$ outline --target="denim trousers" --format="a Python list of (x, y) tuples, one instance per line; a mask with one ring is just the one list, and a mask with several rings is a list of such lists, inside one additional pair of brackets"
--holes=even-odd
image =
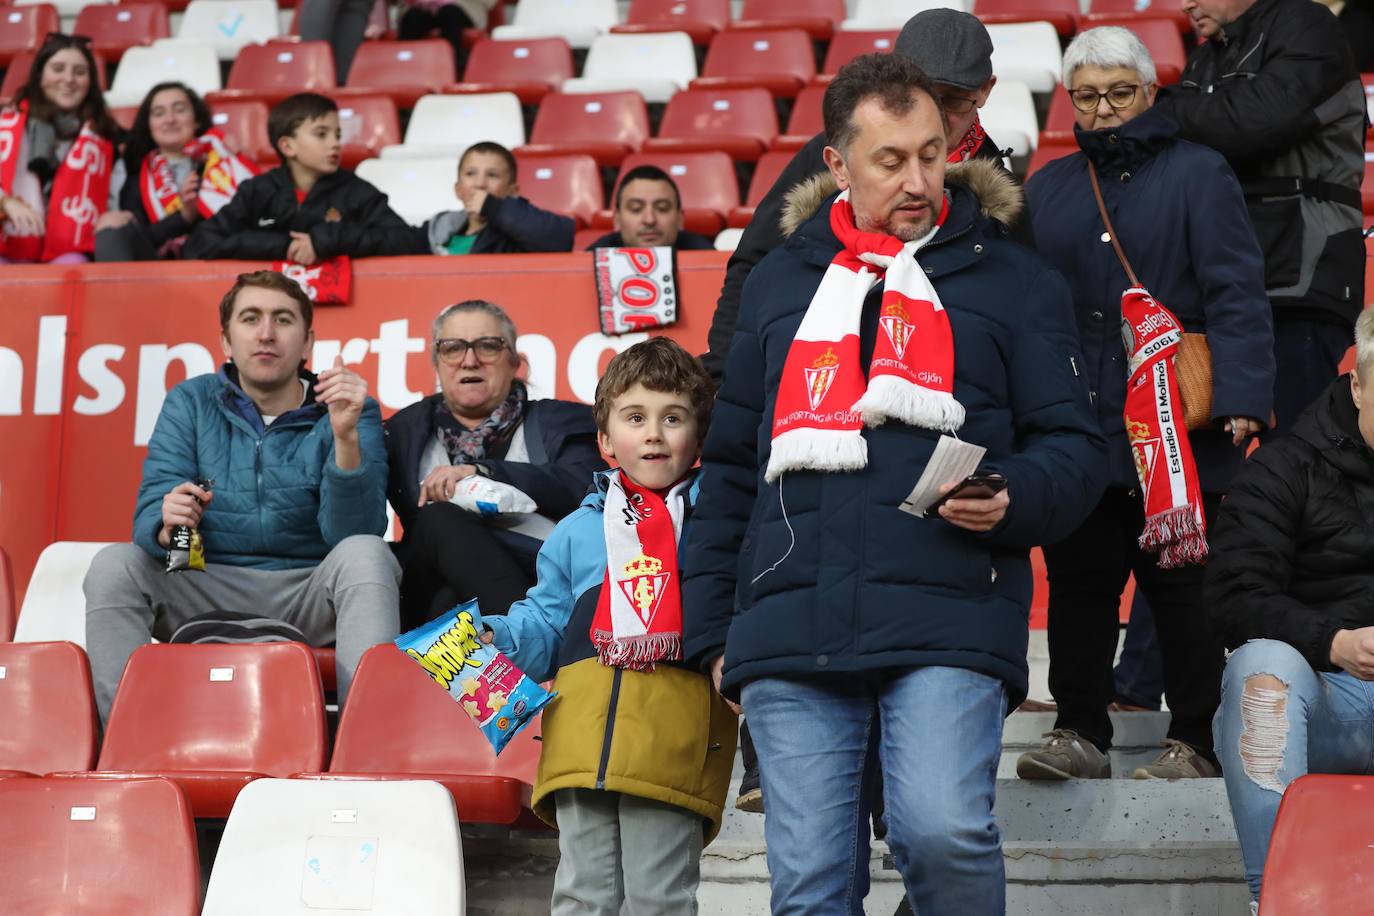
[[(1374, 683), (1360, 680), (1346, 672), (1317, 672), (1291, 644), (1264, 638), (1248, 642), (1231, 654), (1224, 671), (1221, 703), (1214, 721), (1215, 748), (1222, 765), (1251, 895), (1258, 900), (1271, 835), (1284, 790), (1294, 780), (1307, 773), (1374, 774)], [(1246, 680), (1256, 675), (1271, 675), (1287, 687), (1282, 693), (1256, 689), (1246, 696)]]
[[(1007, 696), (1000, 680), (970, 670), (935, 666), (891, 671), (850, 673), (822, 678), (762, 678), (746, 683), (741, 696), (759, 759), (766, 808), (765, 829), (773, 916), (820, 913), (861, 915), (869, 884), (869, 799), (871, 785), (881, 769), (889, 843), (910, 899), (920, 916), (999, 916), (1005, 912), (1005, 881), (1000, 832), (992, 813)], [(879, 731), (876, 756), (868, 752), (873, 731)]]

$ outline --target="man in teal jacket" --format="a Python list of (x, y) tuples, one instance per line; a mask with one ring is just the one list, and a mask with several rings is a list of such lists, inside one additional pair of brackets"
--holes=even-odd
[[(340, 703), (363, 651), (397, 635), (399, 568), (384, 541), (387, 467), (379, 407), (367, 394), (367, 383), (339, 361), (316, 377), (304, 369), (304, 358), (313, 346), (312, 303), (295, 282), (270, 270), (241, 275), (219, 305), (223, 350), (228, 360), (217, 374), (190, 378), (169, 392), (148, 447), (133, 523), (133, 543), (111, 545), (95, 557), (84, 584), (87, 606), (87, 645), (101, 719), (106, 720), (128, 655), (152, 638), (166, 641), (191, 619), (233, 612), (280, 619), (314, 645), (336, 644)], [(196, 528), (204, 543), (204, 568), (166, 572), (175, 528)]]

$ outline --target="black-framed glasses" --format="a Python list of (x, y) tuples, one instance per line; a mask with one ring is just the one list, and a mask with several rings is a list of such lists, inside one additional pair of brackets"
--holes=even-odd
[(963, 96), (951, 95), (941, 96), (941, 105), (946, 112), (954, 114), (966, 114), (973, 110), (977, 104), (976, 99)]
[(442, 338), (435, 341), (435, 351), (439, 359), (449, 364), (458, 364), (464, 360), (469, 349), (475, 352), (480, 362), (487, 363), (494, 362), (507, 347), (507, 342), (502, 337), (488, 336), (469, 341), (461, 338)]
[(1103, 97), (1114, 111), (1130, 107), (1135, 101), (1137, 92), (1145, 88), (1140, 84), (1119, 84), (1109, 88), (1106, 92), (1100, 93), (1093, 89), (1086, 88), (1069, 90), (1069, 95), (1075, 108), (1084, 112), (1089, 112), (1097, 109)]

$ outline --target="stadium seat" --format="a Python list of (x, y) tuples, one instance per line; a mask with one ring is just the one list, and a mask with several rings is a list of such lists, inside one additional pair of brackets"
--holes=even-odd
[(257, 100), (216, 99), (210, 103), (213, 125), (220, 130), (239, 151), (265, 169), (274, 167), (281, 163), (269, 142), (267, 130), (268, 106), (264, 102)]
[(841, 23), (842, 30), (870, 30), (887, 29), (898, 30), (913, 16), (928, 9), (949, 8), (969, 13), (973, 0), (855, 0), (850, 18)]
[(361, 162), (356, 169), (357, 176), (372, 184), (388, 196), (391, 208), (411, 225), (419, 226), (439, 212), (464, 208), (454, 192), (458, 163), (453, 156), (430, 159), (368, 159)]
[(85, 599), (82, 584), (93, 557), (108, 544), (101, 542), (56, 542), (43, 549), (32, 572), (15, 629), (15, 640), (23, 642), (68, 641), (85, 647)]
[(794, 155), (792, 150), (774, 150), (764, 154), (757, 162), (749, 187), (744, 206), (733, 208), (729, 214), (728, 225), (733, 228), (745, 228), (753, 217), (755, 209), (767, 194)]
[(335, 64), (332, 50), (326, 41), (282, 42), (246, 46), (241, 50), (231, 66), (224, 90), (213, 95), (211, 101), (222, 98), (259, 99), (271, 106), (298, 92), (312, 92), (328, 94), (335, 89)]
[(173, 782), (163, 779), (116, 781), (77, 779), (0, 779), (0, 887), (4, 887), (4, 912), (12, 914), (81, 914), (85, 916), (195, 916), (199, 911), (200, 880), (194, 827), (186, 800)]
[(8, 66), (16, 55), (26, 51), (37, 51), (47, 33), (60, 30), (60, 22), (57, 8), (48, 2), (34, 5), (0, 7), (0, 67)]
[(256, 912), (290, 916), (360, 911), (378, 916), (413, 916), (419, 914), (462, 914), (465, 910), (464, 868), (458, 821), (450, 795), (434, 782), (321, 782), (265, 778), (245, 787), (229, 816), (208, 883), (203, 916), (242, 916)]
[(675, 92), (686, 88), (697, 75), (696, 58), (690, 36), (681, 32), (647, 34), (611, 34), (598, 36), (592, 43), (585, 62), (582, 77), (565, 80), (562, 85), (562, 92), (578, 94), (624, 91), (637, 91), (650, 103), (667, 102)]
[(597, 36), (608, 31), (620, 21), (615, 0), (520, 0), (515, 9), (514, 19), (511, 24), (498, 26), (492, 30), (492, 37), (500, 40), (542, 37), (562, 37), (575, 49), (589, 48)]
[(1061, 86), (1051, 93), (1048, 112), (1041, 133), (1041, 142), (1074, 143), (1075, 109), (1066, 89)]
[(397, 108), (393, 100), (386, 95), (350, 95), (338, 99), (340, 123), (343, 146), (341, 163), (344, 168), (354, 169), (365, 159), (378, 156), (384, 147), (400, 143), (402, 139)]
[(13, 638), (18, 608), (15, 594), (12, 567), (8, 552), (0, 546), (0, 643), (7, 642)]
[(84, 7), (78, 15), (73, 30), (74, 34), (91, 37), (93, 50), (109, 61), (118, 61), (129, 48), (151, 44), (155, 40), (170, 37), (168, 10), (161, 2), (133, 2), (117, 4), (93, 4)]
[(1027, 167), (1025, 177), (1027, 181), (1042, 167), (1049, 162), (1079, 152), (1078, 146), (1073, 143), (1056, 143), (1042, 142), (1031, 156)]
[(650, 134), (648, 111), (643, 97), (637, 92), (626, 91), (585, 95), (556, 93), (546, 96), (540, 106), (531, 131), (530, 144), (517, 152), (524, 156), (580, 153), (590, 155), (602, 166), (618, 166), (626, 156), (640, 149)]
[(722, 150), (738, 161), (756, 161), (778, 134), (777, 114), (771, 95), (764, 89), (694, 89), (677, 93), (668, 101), (657, 137), (648, 141), (643, 148), (648, 152)]
[(1062, 60), (1059, 36), (1054, 27), (1045, 21), (1002, 25), (987, 26), (993, 44), (992, 67), (999, 80), (1015, 80), (1025, 83), (1032, 92), (1046, 93), (1052, 91), (1061, 82)]
[(56, 9), (59, 16), (68, 21), (74, 20), (83, 8), (91, 3), (113, 2), (113, 0), (11, 0), (14, 6), (20, 6), (43, 5), (51, 3)]
[(522, 154), (517, 157), (520, 194), (542, 209), (571, 216), (577, 220), (578, 228), (588, 225), (595, 213), (605, 206), (601, 177), (595, 158), (585, 155), (549, 156), (526, 157)]
[(692, 83), (692, 88), (739, 88), (758, 87), (766, 89), (778, 97), (793, 98), (815, 75), (815, 56), (810, 37), (800, 29), (784, 30), (736, 31), (728, 30), (719, 34), (712, 42), (705, 59), (701, 77)]
[(510, 91), (486, 94), (456, 95), (427, 95), (418, 100), (407, 126), (403, 144), (385, 147), (381, 153), (382, 158), (435, 158), (450, 157), (456, 170), (457, 161), (462, 152), (474, 143), (486, 141), (499, 143), (508, 149), (519, 147), (525, 143), (524, 123), (519, 99)]
[(221, 88), (220, 65), (213, 46), (180, 43), (168, 44), (156, 41), (152, 47), (132, 47), (125, 53), (116, 72), (112, 86), (106, 94), (106, 102), (112, 107), (131, 107), (139, 105), (150, 88), (158, 83), (170, 80), (182, 81), (204, 97)]
[(518, 735), (498, 758), (490, 743), (459, 705), (427, 675), (423, 669), (391, 644), (370, 648), (360, 663), (340, 722), (328, 773), (311, 772), (298, 774), (301, 778), (325, 780), (434, 780), (450, 790), (463, 823), (514, 824), (528, 808), (536, 772), (526, 769), (514, 775), (501, 769), (516, 764), (517, 741), (529, 745), (533, 723)]
[(1304, 775), (1287, 785), (1273, 828), (1264, 874), (1260, 911), (1265, 916), (1310, 916), (1314, 914), (1357, 914), (1371, 912), (1368, 873), (1369, 849), (1374, 846), (1374, 823), (1362, 814), (1374, 800), (1374, 777), (1321, 775)]
[(657, 166), (670, 175), (679, 189), (683, 205), (685, 229), (712, 237), (722, 229), (730, 212), (740, 205), (738, 185), (732, 160), (726, 153), (715, 151), (688, 153), (658, 153), (642, 152), (627, 157), (621, 165), (620, 176), (641, 165)]
[(772, 144), (772, 149), (787, 150), (800, 149), (817, 134), (823, 132), (822, 104), (826, 87), (822, 85), (810, 85), (802, 89), (794, 101), (786, 133), (776, 138)]
[(1368, 216), (1374, 214), (1374, 159), (1370, 159), (1372, 154), (1366, 153), (1364, 175), (1361, 186), (1362, 206), (1363, 213)]
[(712, 245), (716, 251), (721, 251), (732, 252), (737, 248), (744, 229), (737, 227), (728, 227), (717, 234)]
[(755, 30), (802, 29), (816, 41), (829, 41), (838, 25), (846, 16), (846, 0), (744, 0), (739, 19), (731, 25), (732, 29)]
[(586, 250), (594, 242), (611, 231), (603, 226), (578, 230), (574, 236), (573, 251), (580, 252)]
[(350, 93), (389, 95), (400, 109), (412, 109), (420, 97), (441, 92), (443, 87), (457, 81), (453, 49), (447, 41), (440, 39), (427, 39), (416, 41), (365, 41), (359, 47), (348, 75), (346, 91)]
[[(1102, 24), (1119, 24), (1121, 19), (1141, 20), (1152, 19), (1163, 19), (1174, 23), (1182, 36), (1192, 32), (1192, 21), (1175, 0), (1090, 0), (1086, 16), (1081, 24), (1081, 28), (1090, 28)], [(1104, 18), (1110, 22), (1102, 22)]]
[(481, 40), (470, 51), (462, 81), (444, 87), (444, 93), (476, 93), (509, 92), (516, 94), (523, 105), (536, 105), (548, 92), (557, 91), (563, 82), (574, 75), (571, 49), (565, 40), (556, 37), (518, 41)]
[(237, 793), (253, 779), (321, 769), (325, 754), (324, 702), (318, 669), (310, 648), (298, 643), (243, 644), (143, 645), (129, 659), (111, 709), (96, 770), (90, 776), (114, 779), (154, 776), (170, 778), (182, 788), (196, 817), (226, 818)]
[(278, 36), (281, 32), (276, 0), (191, 0), (184, 12), (176, 34), (176, 41), (195, 44), (207, 44), (213, 46), (220, 60), (233, 61), (243, 47), (264, 42)]
[(0, 775), (28, 774), (42, 775), (53, 771), (87, 771), (95, 764), (98, 727), (89, 665), (84, 650), (71, 642), (38, 642), (34, 643), (0, 643), (0, 723)]
[(1146, 46), (1155, 64), (1159, 84), (1165, 86), (1177, 83), (1186, 64), (1186, 53), (1182, 39), (1177, 29), (1167, 20), (1158, 18), (1140, 19), (1128, 16), (1102, 16), (1091, 23), (1094, 27), (1112, 25), (1124, 27), (1134, 32)]
[(1046, 21), (1053, 25), (1060, 36), (1065, 38), (1073, 36), (1079, 27), (1080, 7), (1078, 0), (975, 0), (973, 11), (986, 25), (1020, 23)]
[(1039, 144), (1039, 128), (1034, 101), (1030, 89), (1023, 83), (1010, 79), (999, 79), (989, 96), (987, 103), (980, 111), (980, 119), (987, 131), (1002, 149), (1010, 148), (1014, 157), (1030, 155)]
[(887, 53), (892, 51), (898, 33), (896, 30), (882, 29), (883, 30), (837, 31), (829, 43), (821, 73), (817, 75), (816, 80), (824, 82), (833, 77), (841, 67), (859, 56), (871, 53)]
[(731, 16), (730, 0), (630, 0), (626, 21), (613, 27), (611, 31), (618, 34), (680, 31), (689, 35), (694, 45), (707, 46), (715, 34), (729, 25)]

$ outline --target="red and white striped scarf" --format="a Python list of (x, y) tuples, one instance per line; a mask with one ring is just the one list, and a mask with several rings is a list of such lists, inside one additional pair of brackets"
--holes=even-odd
[(950, 147), (947, 156), (947, 164), (957, 164), (971, 159), (987, 137), (981, 123), (976, 114), (974, 120), (958, 143)]
[[(952, 395), (955, 349), (948, 316), (931, 282), (915, 258), (917, 251), (933, 237), (949, 212), (946, 198), (935, 225), (924, 238), (905, 243), (892, 235), (858, 230), (847, 189), (831, 204), (830, 225), (842, 245), (823, 276), (786, 356), (774, 413), (771, 453), (765, 477), (770, 482), (793, 470), (849, 471), (867, 466), (867, 450), (861, 426), (877, 426), (889, 419), (924, 428), (952, 432), (963, 426), (964, 408)], [(878, 333), (866, 378), (859, 361), (859, 331), (864, 302), (873, 285), (884, 280)]]

